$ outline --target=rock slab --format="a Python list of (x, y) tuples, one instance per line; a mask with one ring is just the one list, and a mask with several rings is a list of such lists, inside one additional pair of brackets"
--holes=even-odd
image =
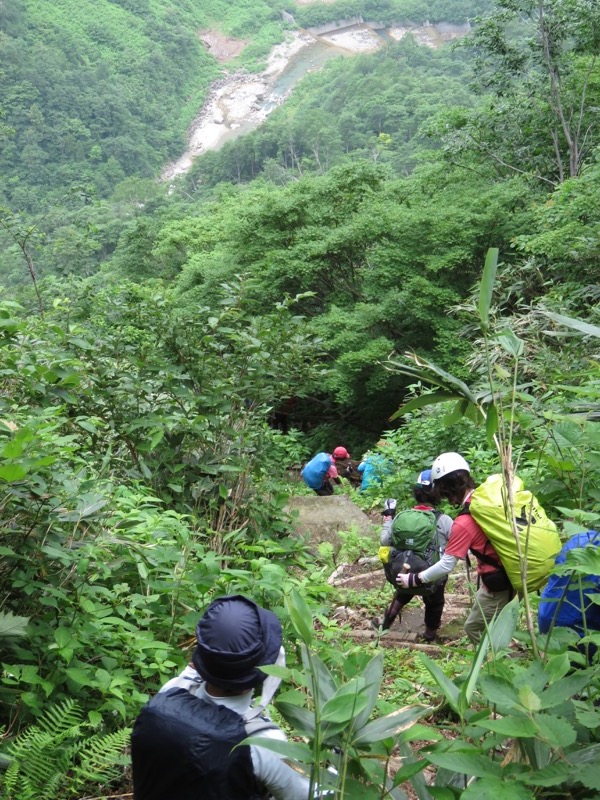
[(354, 526), (361, 536), (373, 537), (375, 551), (379, 543), (379, 530), (364, 512), (360, 509), (345, 495), (340, 494), (326, 497), (315, 496), (290, 496), (286, 510), (294, 516), (294, 533), (308, 538), (310, 544), (315, 546), (323, 542), (330, 542), (334, 547), (335, 551), (339, 550), (341, 543), (338, 532), (350, 530)]

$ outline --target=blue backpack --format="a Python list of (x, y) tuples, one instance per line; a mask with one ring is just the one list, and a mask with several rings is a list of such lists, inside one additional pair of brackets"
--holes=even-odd
[[(547, 633), (553, 621), (555, 626), (572, 628), (582, 636), (584, 632), (583, 625), (583, 616), (585, 615), (587, 627), (591, 630), (600, 630), (600, 605), (593, 603), (585, 595), (600, 593), (600, 576), (591, 575), (584, 579), (584, 606), (582, 610), (578, 579), (571, 581), (571, 575), (559, 575), (552, 574), (542, 592), (538, 613), (539, 628), (541, 633)], [(568, 551), (591, 544), (600, 546), (600, 532), (590, 531), (576, 534), (568, 540), (556, 558), (556, 564), (564, 564)]]
[(315, 490), (321, 488), (323, 484), (325, 476), (332, 464), (331, 456), (325, 452), (321, 452), (314, 456), (304, 467), (301, 472), (301, 476), (308, 487)]

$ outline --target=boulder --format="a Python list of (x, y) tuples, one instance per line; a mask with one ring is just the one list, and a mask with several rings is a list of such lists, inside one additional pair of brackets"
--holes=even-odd
[(286, 510), (294, 516), (294, 533), (308, 538), (311, 545), (317, 545), (323, 542), (330, 542), (334, 547), (335, 553), (339, 550), (341, 543), (337, 532), (348, 530), (354, 525), (362, 536), (372, 537), (376, 550), (379, 543), (379, 529), (362, 510), (357, 507), (346, 495), (340, 494), (324, 497), (314, 495), (308, 496), (290, 496)]

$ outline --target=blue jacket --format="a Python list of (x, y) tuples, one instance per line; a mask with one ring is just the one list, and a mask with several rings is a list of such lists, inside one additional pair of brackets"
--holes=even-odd
[(308, 487), (314, 490), (320, 489), (323, 485), (325, 477), (333, 462), (331, 455), (325, 452), (321, 452), (316, 455), (306, 464), (301, 472), (301, 476)]
[[(547, 633), (554, 619), (554, 626), (573, 628), (580, 636), (584, 636), (583, 621), (584, 614), (588, 630), (600, 630), (600, 605), (590, 602), (585, 595), (600, 593), (600, 576), (591, 575), (583, 579), (584, 608), (582, 611), (578, 577), (570, 581), (570, 574), (557, 576), (553, 574), (543, 589), (538, 611), (539, 628), (541, 633)], [(555, 564), (565, 564), (567, 553), (572, 549), (584, 547), (590, 543), (600, 547), (600, 532), (592, 531), (575, 534), (564, 545), (555, 560)]]
[(378, 454), (368, 457), (360, 463), (357, 469), (362, 475), (361, 491), (364, 491), (370, 487), (381, 485), (385, 476), (390, 475), (393, 471), (393, 466), (391, 462), (382, 455)]

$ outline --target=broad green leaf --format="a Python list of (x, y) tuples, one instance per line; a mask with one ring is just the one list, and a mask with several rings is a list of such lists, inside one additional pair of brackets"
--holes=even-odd
[(429, 752), (426, 757), (435, 765), (457, 772), (472, 776), (478, 777), (495, 776), (500, 777), (502, 774), (502, 769), (500, 764), (492, 760), (484, 754), (476, 752), (468, 752), (453, 750), (449, 752)]
[[(431, 796), (430, 788), (426, 782), (423, 774), (419, 772), (413, 775), (410, 781), (412, 788), (419, 800), (431, 800)], [(400, 754), (406, 766), (411, 765), (418, 761), (412, 748), (408, 743), (402, 740), (404, 736), (401, 736), (398, 746)], [(424, 726), (417, 724), (413, 728), (423, 728)]]
[(491, 648), (496, 653), (508, 647), (518, 625), (519, 613), (519, 601), (518, 597), (514, 597), (500, 612), (492, 621), (488, 627)]
[(430, 762), (424, 759), (403, 765), (396, 773), (394, 777), (393, 786), (397, 786), (402, 783), (408, 780), (423, 770)]
[(250, 736), (245, 739), (236, 746), (249, 745), (259, 746), (279, 754), (285, 758), (292, 759), (301, 763), (309, 765), (313, 763), (314, 759), (311, 748), (306, 743), (287, 741), (258, 736)]
[(600, 743), (596, 743), (579, 750), (575, 750), (569, 753), (569, 761), (573, 764), (579, 764), (583, 765), (593, 763), (595, 764), (600, 758)]
[(285, 604), (291, 623), (300, 639), (308, 646), (313, 639), (312, 615), (306, 602), (295, 588), (285, 599)]
[(588, 673), (582, 672), (571, 675), (568, 675), (550, 684), (540, 695), (541, 705), (542, 709), (552, 708), (580, 693), (591, 681), (593, 677)]
[(383, 675), (384, 658), (382, 653), (378, 653), (375, 657), (370, 660), (362, 674), (365, 681), (365, 686), (363, 693), (367, 699), (367, 703), (364, 709), (356, 715), (355, 722), (355, 728), (358, 729), (366, 724), (374, 709), (378, 699)]
[(278, 710), (290, 725), (293, 728), (301, 734), (309, 737), (313, 737), (316, 729), (314, 713), (303, 707), (286, 701), (278, 701), (274, 704)]
[(394, 737), (411, 726), (422, 716), (431, 710), (429, 707), (419, 706), (408, 706), (397, 710), (386, 716), (375, 720), (358, 730), (352, 738), (351, 745), (356, 746), (378, 742), (389, 737)]
[(534, 800), (535, 795), (522, 784), (498, 778), (491, 777), (489, 778), (484, 778), (473, 783), (461, 794), (461, 800)]
[(526, 686), (520, 686), (518, 692), (520, 701), (523, 708), (530, 712), (539, 711), (542, 707), (539, 695), (530, 686), (524, 685)]
[(336, 682), (331, 673), (321, 658), (314, 654), (311, 654), (310, 664), (312, 668), (314, 676), (317, 682), (317, 686), (321, 703), (327, 702), (334, 696), (337, 690)]
[(489, 248), (486, 257), (481, 281), (478, 307), (481, 326), (485, 334), (489, 326), (489, 313), (491, 305), (499, 254), (498, 248)]
[(14, 636), (21, 637), (26, 635), (26, 627), (29, 621), (29, 617), (24, 617), (15, 615), (9, 611), (4, 612), (0, 612), (0, 639), (6, 637)]
[(568, 673), (571, 668), (570, 660), (566, 652), (549, 657), (546, 663), (545, 670), (550, 684), (564, 677)]
[(515, 738), (527, 738), (534, 737), (537, 732), (537, 728), (533, 721), (528, 717), (512, 716), (506, 716), (498, 719), (479, 721), (479, 726), (508, 737)]
[(146, 581), (148, 578), (148, 571), (146, 566), (144, 562), (140, 559), (136, 559), (136, 566), (139, 574), (143, 581)]
[(368, 702), (368, 698), (360, 692), (364, 686), (364, 679), (358, 678), (350, 681), (346, 684), (338, 689), (334, 696), (325, 703), (321, 710), (320, 717), (323, 722), (343, 723), (350, 724), (354, 716), (364, 710)]
[(563, 718), (547, 714), (536, 714), (533, 718), (539, 735), (550, 747), (563, 748), (570, 746), (576, 741), (577, 736), (575, 728)]
[(72, 640), (72, 633), (70, 629), (64, 627), (60, 627), (55, 630), (54, 635), (55, 640), (58, 646), (62, 648), (66, 647)]
[(423, 653), (419, 653), (419, 657), (432, 676), (443, 693), (447, 701), (456, 713), (460, 713), (459, 708), (459, 690), (454, 683), (450, 680), (436, 663)]
[[(542, 312), (548, 317), (557, 323), (578, 331), (584, 334), (596, 337), (600, 337), (600, 327), (583, 321), (581, 320), (552, 312)], [(553, 331), (545, 331), (545, 333), (555, 336), (558, 335)]]
[(450, 412), (444, 416), (442, 421), (445, 426), (449, 427), (457, 423), (462, 419), (466, 412), (469, 404), (468, 400), (464, 398), (461, 398)]
[(91, 685), (93, 681), (91, 674), (83, 669), (75, 667), (67, 668), (65, 672), (68, 678), (72, 680), (73, 682), (83, 686), (87, 685)]
[(565, 762), (559, 762), (550, 764), (543, 768), (531, 773), (530, 775), (522, 774), (520, 776), (521, 780), (528, 785), (539, 786), (553, 786), (562, 783), (568, 779), (571, 773), (573, 773), (578, 769)]
[(494, 446), (494, 437), (498, 429), (498, 413), (495, 403), (491, 403), (486, 406), (486, 421), (485, 419), (487, 441), (490, 446)]
[(76, 424), (83, 429), (93, 434), (97, 434), (97, 429), (95, 425), (87, 419), (83, 418), (76, 419)]
[(587, 764), (587, 766), (581, 767), (577, 770), (576, 776), (573, 776), (573, 780), (576, 780), (584, 786), (597, 792), (600, 785), (600, 768), (598, 764)]
[(283, 681), (288, 680), (292, 677), (293, 672), (290, 668), (273, 664), (274, 665), (268, 665), (260, 666), (259, 669), (267, 675), (272, 675), (278, 678)]
[(501, 346), (507, 353), (515, 358), (521, 357), (524, 349), (524, 342), (519, 338), (516, 335), (511, 329), (507, 329), (496, 335), (495, 338)]
[(488, 703), (498, 706), (504, 714), (508, 709), (521, 709), (521, 705), (517, 690), (512, 683), (502, 678), (483, 674), (480, 683), (482, 696), (486, 699)]
[(404, 415), (413, 411), (424, 407), (458, 399), (461, 403), (463, 398), (460, 398), (454, 393), (439, 391), (423, 394), (410, 400), (399, 408), (389, 419), (394, 420)]
[(20, 464), (9, 464), (0, 466), (0, 479), (8, 483), (21, 481), (27, 474), (27, 469)]
[(479, 680), (481, 668), (487, 654), (489, 647), (489, 637), (486, 631), (477, 649), (476, 656), (471, 665), (467, 681), (462, 684), (459, 693), (459, 704), (461, 717), (463, 717), (468, 709), (478, 680)]
[(576, 718), (579, 723), (592, 730), (600, 727), (600, 710), (590, 707), (585, 706), (576, 708)]

